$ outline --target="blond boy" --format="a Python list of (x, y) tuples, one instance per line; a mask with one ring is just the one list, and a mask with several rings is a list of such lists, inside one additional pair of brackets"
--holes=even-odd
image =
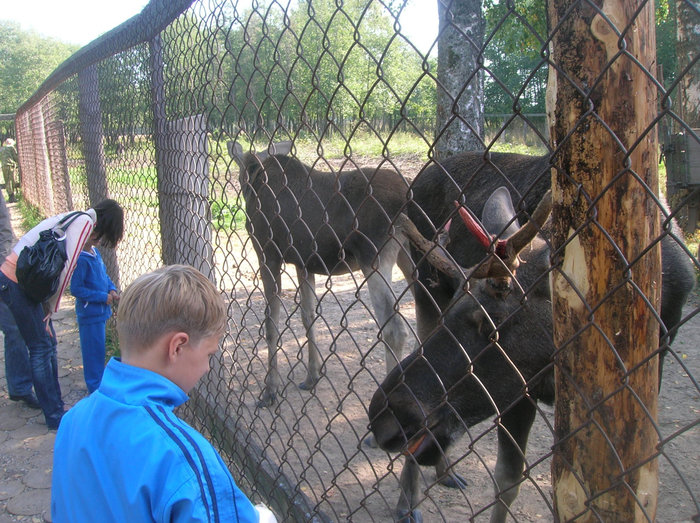
[(98, 390), (66, 413), (56, 436), (52, 485), (52, 517), (54, 522), (176, 522), (192, 521), (245, 522), (276, 521), (264, 506), (254, 507), (236, 485), (221, 457), (205, 438), (173, 413), (173, 409), (186, 401), (188, 393), (209, 368), (227, 324), (227, 316), (223, 300), (212, 283), (198, 271), (189, 266), (171, 265), (142, 276), (132, 283), (121, 298), (117, 321), (118, 336), (122, 357), (110, 359)]

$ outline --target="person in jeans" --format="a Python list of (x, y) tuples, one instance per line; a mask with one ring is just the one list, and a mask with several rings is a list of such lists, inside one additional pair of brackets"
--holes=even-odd
[[(0, 328), (4, 335), (5, 372), (9, 397), (11, 401), (20, 401), (31, 408), (40, 409), (39, 404), (33, 392), (33, 385), (28, 350), (10, 310), (4, 302), (0, 299)], [(11, 224), (11, 218), (4, 197), (0, 191), (0, 265), (10, 252), (16, 239)]]
[(28, 349), (33, 385), (47, 425), (49, 429), (57, 430), (64, 412), (64, 405), (58, 380), (57, 341), (50, 315), (58, 310), (62, 294), (68, 285), (80, 252), (91, 234), (97, 234), (106, 245), (116, 245), (123, 235), (123, 210), (115, 200), (104, 200), (75, 219), (65, 231), (65, 244), (68, 257), (60, 277), (57, 292), (43, 303), (36, 303), (27, 296), (17, 283), (16, 268), (19, 255), (24, 247), (34, 245), (39, 238), (40, 232), (54, 227), (67, 213), (48, 218), (22, 236), (0, 267), (0, 298), (10, 309)]
[(121, 357), (109, 359), (99, 390), (80, 401), (66, 414), (56, 435), (52, 479), (51, 515), (53, 523), (173, 522), (276, 523), (275, 515), (264, 505), (254, 505), (238, 487), (220, 455), (206, 438), (174, 413), (174, 409), (187, 401), (189, 392), (210, 369), (210, 361), (216, 354), (228, 322), (225, 302), (213, 283), (192, 266), (170, 265), (138, 277), (123, 293), (117, 315), (117, 328)]

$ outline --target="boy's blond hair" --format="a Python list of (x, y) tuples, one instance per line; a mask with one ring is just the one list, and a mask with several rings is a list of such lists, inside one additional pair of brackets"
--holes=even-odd
[(117, 317), (117, 327), (120, 349), (124, 352), (144, 350), (150, 347), (164, 334), (174, 331), (186, 332), (194, 343), (198, 343), (201, 339), (218, 334), (223, 334), (227, 324), (227, 314), (223, 299), (213, 284), (200, 272), (191, 266), (181, 265), (169, 265), (139, 277), (128, 287), (121, 297)]

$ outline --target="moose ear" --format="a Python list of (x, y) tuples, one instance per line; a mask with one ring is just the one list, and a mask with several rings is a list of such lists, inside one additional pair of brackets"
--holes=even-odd
[(281, 142), (270, 144), (269, 150), (270, 154), (275, 154), (288, 155), (291, 153), (292, 145), (293, 141), (285, 141)]
[(234, 161), (241, 167), (243, 163), (243, 157), (244, 155), (242, 146), (237, 142), (232, 141), (228, 141), (227, 146), (229, 154)]
[(517, 231), (519, 227), (518, 221), (514, 219), (516, 215), (510, 194), (506, 187), (502, 186), (493, 192), (486, 202), (483, 209), (481, 221), (484, 227), (489, 233), (498, 235), (502, 238), (508, 238)]

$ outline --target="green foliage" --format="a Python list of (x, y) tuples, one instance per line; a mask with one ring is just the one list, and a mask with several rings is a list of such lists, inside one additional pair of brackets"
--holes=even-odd
[[(280, 129), (272, 141), (309, 136), (318, 139), (329, 133), (352, 133), (354, 124), (378, 119), (389, 120), (395, 125), (407, 119), (434, 120), (436, 95), (434, 82), (435, 60), (419, 57), (405, 40), (396, 37), (394, 13), (379, 3), (362, 0), (349, 0), (342, 3), (301, 0), (293, 8), (285, 8), (276, 2), (260, 2), (240, 12), (235, 8), (222, 11), (223, 20), (209, 25), (186, 15), (164, 31), (164, 60), (167, 64), (165, 84), (178, 83), (177, 102), (168, 106), (168, 111), (177, 114), (206, 113), (210, 128), (222, 128), (238, 140), (270, 141), (272, 129)], [(201, 44), (208, 53), (191, 53)], [(193, 78), (191, 86), (181, 78)]]
[(0, 113), (14, 113), (32, 95), (55, 68), (79, 48), (75, 46), (66, 44), (50, 38), (45, 38), (32, 31), (23, 31), (17, 23), (0, 20)]
[(676, 44), (677, 40), (676, 25), (676, 2), (667, 0), (658, 0), (656, 3), (656, 28), (657, 50), (657, 60), (663, 73), (664, 86), (668, 87), (674, 82), (677, 74), (677, 55)]
[[(517, 109), (525, 113), (544, 113), (547, 76), (547, 64), (544, 59), (547, 55), (546, 45), (547, 25), (546, 3), (538, 0), (484, 0), (484, 9), (487, 22), (487, 43), (484, 55), (487, 72), (485, 80), (485, 113), (510, 113)], [(669, 0), (658, 0), (656, 6), (657, 60), (663, 70), (665, 86), (669, 86), (675, 79), (677, 66), (676, 45), (676, 3)]]
[(487, 43), (484, 55), (488, 72), (485, 79), (485, 112), (500, 114), (513, 112), (515, 108), (524, 113), (545, 113), (544, 103), (547, 75), (547, 66), (542, 57), (547, 32), (546, 21), (546, 3), (536, 0), (486, 0), (484, 6), (487, 23)]
[[(100, 85), (100, 106), (110, 109), (102, 113), (102, 121), (105, 138), (105, 146), (108, 151), (113, 151), (118, 147), (120, 136), (134, 144), (134, 129), (152, 129), (152, 104), (151, 100), (150, 55), (147, 45), (140, 45), (111, 57), (99, 63), (98, 70)], [(78, 125), (77, 118), (74, 125)]]

